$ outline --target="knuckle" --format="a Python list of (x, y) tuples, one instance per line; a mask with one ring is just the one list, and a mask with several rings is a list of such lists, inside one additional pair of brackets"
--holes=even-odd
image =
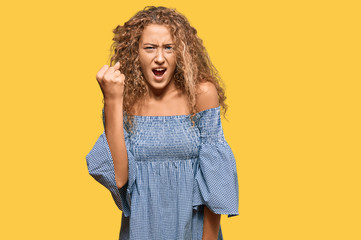
[(105, 81), (110, 81), (111, 79), (112, 78), (108, 75), (105, 75), (104, 78)]
[(108, 65), (104, 65), (99, 71), (99, 72), (103, 72), (103, 73), (108, 69)]

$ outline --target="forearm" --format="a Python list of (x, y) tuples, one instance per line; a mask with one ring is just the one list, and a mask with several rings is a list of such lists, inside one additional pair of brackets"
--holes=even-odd
[(109, 100), (105, 99), (104, 101), (105, 133), (111, 153), (114, 165), (115, 177), (116, 182), (118, 189), (125, 185), (128, 180), (128, 161), (123, 129), (123, 104), (122, 100)]
[(218, 238), (218, 233), (220, 225), (221, 216), (220, 214), (216, 214), (209, 210), (207, 206), (204, 205), (204, 214), (203, 227), (203, 231), (202, 240), (217, 240)]

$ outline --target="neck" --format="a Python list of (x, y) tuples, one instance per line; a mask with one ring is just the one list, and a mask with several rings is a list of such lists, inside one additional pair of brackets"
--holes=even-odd
[(175, 93), (173, 92), (178, 90), (177, 89), (173, 81), (170, 81), (168, 85), (161, 89), (156, 89), (152, 88), (149, 84), (147, 86), (148, 94), (146, 94), (146, 99), (149, 100), (161, 101), (166, 99), (170, 94)]

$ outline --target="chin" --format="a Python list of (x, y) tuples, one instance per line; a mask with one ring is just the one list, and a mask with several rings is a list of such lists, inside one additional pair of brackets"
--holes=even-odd
[(171, 81), (170, 79), (163, 79), (162, 81), (158, 81), (154, 79), (153, 80), (153, 76), (151, 76), (151, 80), (146, 79), (148, 85), (152, 88), (158, 90), (164, 89)]
[(156, 83), (153, 82), (148, 85), (152, 86), (150, 87), (157, 90), (161, 90), (165, 88), (169, 83), (169, 81), (166, 82)]

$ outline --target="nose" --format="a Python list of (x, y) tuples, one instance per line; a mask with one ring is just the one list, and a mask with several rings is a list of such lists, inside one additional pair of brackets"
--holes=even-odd
[(155, 62), (160, 65), (161, 65), (163, 64), (165, 60), (162, 49), (159, 49), (157, 52), (157, 57), (156, 55)]

